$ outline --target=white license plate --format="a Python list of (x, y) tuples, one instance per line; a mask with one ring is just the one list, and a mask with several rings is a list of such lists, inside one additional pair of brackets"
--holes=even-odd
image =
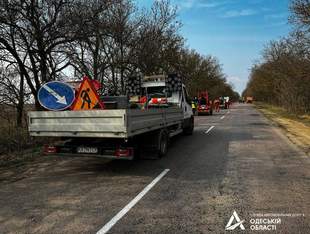
[(78, 147), (77, 149), (77, 153), (81, 153), (82, 155), (82, 153), (87, 154), (97, 154), (98, 152), (98, 148), (94, 147)]

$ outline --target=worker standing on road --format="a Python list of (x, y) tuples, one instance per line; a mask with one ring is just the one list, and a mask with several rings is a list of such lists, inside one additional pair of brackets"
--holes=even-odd
[(219, 98), (216, 98), (214, 101), (215, 111), (218, 112), (219, 112), (220, 108), (219, 109), (220, 105), (220, 101)]
[(232, 103), (230, 98), (229, 100), (228, 103), (228, 109), (230, 109)]
[(192, 109), (194, 116), (196, 113), (196, 108), (197, 110), (196, 105), (197, 104), (193, 101), (192, 100), (191, 107), (192, 105)]

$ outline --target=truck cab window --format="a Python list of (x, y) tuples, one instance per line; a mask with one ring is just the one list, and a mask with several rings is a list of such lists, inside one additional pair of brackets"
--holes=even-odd
[(166, 87), (164, 86), (158, 86), (156, 87), (148, 87), (144, 89), (143, 90), (142, 96), (143, 95), (144, 97), (147, 93), (150, 97), (171, 97), (172, 95), (172, 94), (166, 91)]

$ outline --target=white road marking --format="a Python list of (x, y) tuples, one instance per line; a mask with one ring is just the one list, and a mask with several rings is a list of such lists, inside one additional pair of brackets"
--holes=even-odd
[(208, 134), (215, 126), (212, 126), (204, 133)]
[(140, 201), (146, 193), (150, 191), (156, 184), (157, 183), (170, 171), (170, 169), (166, 169), (160, 174), (148, 185), (129, 203), (119, 212), (106, 224), (96, 233), (99, 234), (104, 234), (108, 232), (122, 217), (126, 215), (126, 213)]
[(223, 116), (220, 118), (221, 120), (225, 118), (225, 116)]
[[(199, 124), (195, 126), (210, 126), (210, 122), (209, 124)], [(217, 123), (211, 123), (215, 125), (214, 126), (219, 124)]]
[(229, 114), (231, 112), (229, 111), (226, 113)]

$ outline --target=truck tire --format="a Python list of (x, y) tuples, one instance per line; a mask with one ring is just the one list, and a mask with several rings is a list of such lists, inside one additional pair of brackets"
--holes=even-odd
[(139, 146), (135, 146), (134, 149), (134, 153), (133, 160), (137, 161), (138, 160), (140, 159), (141, 155), (141, 148)]
[(158, 134), (156, 154), (157, 154), (158, 158), (160, 158), (166, 155), (168, 150), (169, 137), (168, 132), (164, 129), (163, 129), (159, 131)]
[(194, 118), (193, 116), (187, 121), (189, 121), (183, 128), (183, 134), (186, 135), (191, 135), (193, 134), (194, 126)]

